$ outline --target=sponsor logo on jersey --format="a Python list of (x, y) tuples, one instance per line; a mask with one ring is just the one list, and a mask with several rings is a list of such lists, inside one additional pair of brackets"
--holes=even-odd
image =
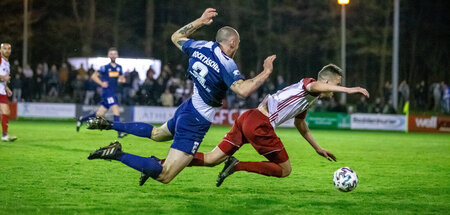
[(117, 71), (109, 71), (109, 77), (118, 77), (119, 76), (119, 72)]
[(195, 51), (192, 55), (192, 57), (199, 59), (200, 61), (214, 69), (216, 72), (220, 72), (218, 64), (213, 60), (211, 58), (207, 57), (203, 54), (197, 51)]

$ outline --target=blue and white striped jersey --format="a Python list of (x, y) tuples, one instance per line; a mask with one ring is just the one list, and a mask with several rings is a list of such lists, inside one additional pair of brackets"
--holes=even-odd
[(226, 91), (235, 81), (243, 79), (233, 59), (228, 57), (220, 48), (218, 42), (206, 41), (202, 41), (188, 40), (183, 44), (182, 49), (189, 57), (189, 63), (188, 72), (190, 77), (193, 81), (196, 89), (194, 93), (198, 93), (202, 100), (208, 105), (215, 107), (221, 106), (222, 102), (226, 95)]

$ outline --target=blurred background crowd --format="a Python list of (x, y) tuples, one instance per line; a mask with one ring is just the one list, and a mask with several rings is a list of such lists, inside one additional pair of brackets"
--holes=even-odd
[[(150, 78), (153, 70), (148, 71), (147, 79), (139, 79), (135, 71), (126, 71), (127, 83), (120, 85), (118, 96), (122, 105), (154, 105), (175, 106), (189, 96), (192, 84), (185, 76), (186, 56), (174, 47), (170, 38), (171, 34), (189, 21), (195, 19), (208, 7), (217, 8), (219, 15), (212, 24), (197, 31), (191, 37), (198, 40), (213, 40), (217, 30), (224, 25), (231, 25), (239, 31), (241, 41), (239, 49), (234, 59), (242, 74), (249, 78), (260, 72), (266, 55), (277, 54), (273, 73), (267, 83), (244, 102), (230, 93), (227, 98), (226, 107), (253, 108), (267, 94), (299, 81), (301, 77), (316, 77), (318, 71), (325, 65), (331, 63), (341, 66), (341, 7), (336, 0), (299, 1), (295, 0), (246, 0), (196, 0), (195, 4), (190, 1), (168, 0), (161, 1), (149, 0), (126, 1), (122, 0), (82, 0), (60, 1), (34, 0), (28, 3), (28, 16), (24, 15), (24, 5), (22, 0), (1, 0), (0, 13), (3, 20), (0, 24), (0, 42), (10, 42), (13, 50), (10, 58), (13, 69), (12, 87), (15, 91), (14, 101), (72, 102), (97, 105), (99, 88), (88, 78), (93, 71), (88, 64), (76, 69), (66, 63), (69, 58), (105, 56), (109, 47), (117, 47), (122, 58), (134, 58), (157, 59), (162, 61), (162, 74), (155, 79)], [(399, 52), (398, 81), (393, 85), (394, 4), (391, 0), (379, 1), (352, 0), (345, 6), (346, 16), (346, 69), (345, 86), (363, 86), (372, 94), (369, 100), (349, 95), (345, 104), (334, 101), (322, 101), (316, 110), (326, 110), (358, 112), (392, 112), (392, 89), (398, 86), (398, 98), (396, 112), (402, 112), (404, 104), (410, 104), (410, 111), (444, 113), (449, 113), (449, 94), (448, 85), (450, 81), (450, 54), (449, 1), (400, 1), (399, 12)]]
[[(60, 65), (44, 63), (39, 63), (34, 69), (29, 66), (22, 68), (16, 59), (11, 66), (11, 82), (10, 87), (13, 91), (13, 102), (54, 102), (75, 103), (89, 105), (97, 105), (100, 101), (101, 87), (89, 78), (95, 71), (92, 67), (86, 68), (82, 65), (80, 68), (76, 68), (67, 63), (63, 63)], [(177, 106), (192, 95), (192, 81), (187, 78), (185, 68), (180, 64), (174, 66), (165, 64), (157, 79), (153, 78), (155, 73), (152, 68), (147, 69), (146, 80), (141, 80), (136, 71), (125, 71), (126, 82), (118, 86), (117, 93), (118, 100), (121, 105), (143, 105), (172, 107)], [(412, 108), (416, 111), (420, 111), (440, 113), (450, 113), (450, 88), (446, 82), (427, 83), (423, 80), (411, 87), (405, 80), (400, 83), (398, 92), (400, 100), (399, 107), (403, 107), (405, 103), (409, 101)], [(401, 110), (396, 111), (392, 105), (392, 86), (390, 82), (385, 82), (383, 89), (383, 96), (374, 97), (369, 100), (362, 96), (352, 103), (342, 104), (336, 97), (330, 100), (320, 100), (312, 110), (316, 111), (374, 113), (394, 113), (401, 112)], [(286, 82), (283, 76), (279, 75), (266, 83), (257, 91), (244, 100), (229, 91), (223, 108), (255, 108), (267, 94), (273, 93), (293, 83)], [(249, 77), (253, 77), (257, 74), (252, 70)]]

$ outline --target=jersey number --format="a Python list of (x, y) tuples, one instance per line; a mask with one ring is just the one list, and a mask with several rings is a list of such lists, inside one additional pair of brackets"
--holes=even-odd
[(108, 104), (110, 104), (114, 103), (114, 98), (112, 97), (108, 97), (107, 100)]
[(190, 72), (197, 80), (200, 85), (208, 92), (212, 91), (207, 87), (205, 83), (206, 81), (205, 77), (208, 73), (209, 71), (206, 65), (198, 61), (192, 65), (192, 67), (193, 71)]
[(192, 65), (193, 70), (196, 72), (203, 78), (207, 75), (209, 71), (207, 67), (207, 66), (202, 63), (198, 61), (196, 62)]

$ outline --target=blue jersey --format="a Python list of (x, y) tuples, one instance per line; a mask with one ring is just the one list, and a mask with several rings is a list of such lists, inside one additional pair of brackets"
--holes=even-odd
[(220, 48), (218, 42), (206, 41), (202, 41), (188, 40), (183, 44), (182, 49), (189, 57), (189, 65), (188, 72), (190, 77), (194, 82), (200, 96), (205, 103), (213, 107), (219, 107), (222, 103), (222, 99), (224, 99), (228, 89), (235, 81), (243, 79), (233, 59), (229, 58)]
[(102, 88), (102, 96), (105, 97), (111, 97), (115, 96), (116, 90), (118, 83), (118, 78), (123, 75), (122, 67), (120, 65), (116, 64), (116, 66), (112, 66), (111, 64), (106, 64), (108, 65), (101, 66), (98, 72), (99, 72), (101, 81), (104, 82), (104, 81), (108, 82), (108, 87), (106, 88)]

